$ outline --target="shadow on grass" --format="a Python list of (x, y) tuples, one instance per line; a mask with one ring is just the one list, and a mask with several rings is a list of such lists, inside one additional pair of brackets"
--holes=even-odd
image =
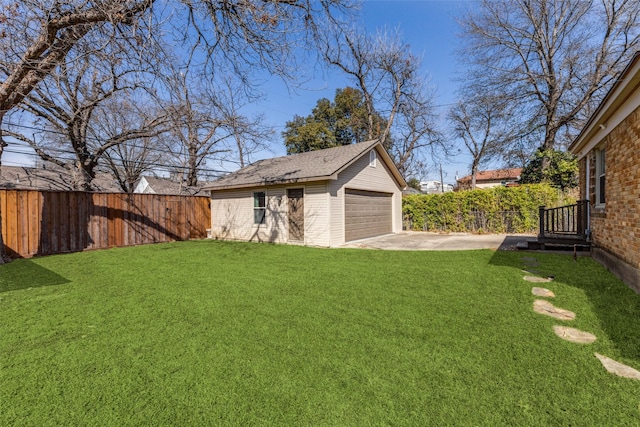
[(0, 265), (0, 293), (23, 289), (59, 285), (69, 283), (67, 279), (41, 266), (29, 259), (18, 259), (4, 265)]
[[(640, 296), (600, 265), (587, 256), (579, 256), (575, 262), (571, 253), (565, 254), (552, 254), (541, 252), (506, 252), (496, 251), (489, 262), (493, 265), (506, 266), (522, 269), (529, 267), (541, 272), (541, 275), (553, 274), (556, 281), (581, 290), (587, 297), (601, 326), (614, 346), (620, 353), (624, 357), (640, 362), (640, 342), (637, 338), (637, 331), (640, 331)], [(531, 266), (532, 262), (539, 265)]]

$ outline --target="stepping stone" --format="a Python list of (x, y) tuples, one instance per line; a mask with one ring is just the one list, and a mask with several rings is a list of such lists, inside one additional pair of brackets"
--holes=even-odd
[(618, 362), (603, 355), (597, 353), (593, 353), (600, 361), (605, 369), (609, 372), (613, 374), (621, 377), (633, 379), (640, 380), (640, 371)]
[(554, 278), (548, 277), (546, 278), (534, 276), (525, 276), (524, 275), (523, 280), (534, 283), (548, 283), (554, 280), (552, 279)]
[(575, 320), (575, 313), (561, 308), (556, 307), (548, 301), (539, 299), (533, 302), (533, 310), (538, 313), (545, 315), (561, 320)]
[(537, 287), (533, 287), (535, 288), (532, 288), (532, 294), (535, 296), (553, 298), (555, 297), (555, 294), (551, 291), (549, 289)]
[(572, 343), (587, 344), (593, 343), (596, 339), (596, 336), (590, 333), (578, 330), (578, 329), (563, 326), (556, 325), (555, 324), (553, 328), (556, 335), (561, 338)]

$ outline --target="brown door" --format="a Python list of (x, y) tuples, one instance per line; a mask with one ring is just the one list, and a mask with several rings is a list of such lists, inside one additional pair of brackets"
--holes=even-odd
[(287, 189), (288, 207), (288, 222), (289, 232), (288, 239), (295, 241), (304, 241), (304, 210), (303, 189)]
[(345, 241), (350, 241), (392, 233), (392, 194), (348, 189), (345, 189)]

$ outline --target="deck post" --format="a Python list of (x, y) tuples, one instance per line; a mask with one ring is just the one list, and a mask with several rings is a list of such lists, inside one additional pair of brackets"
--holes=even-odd
[(539, 206), (539, 232), (538, 237), (539, 239), (544, 237), (545, 233), (545, 206)]
[(580, 236), (586, 238), (589, 210), (588, 200), (581, 200), (577, 202), (578, 214), (578, 225), (579, 229), (578, 231)]

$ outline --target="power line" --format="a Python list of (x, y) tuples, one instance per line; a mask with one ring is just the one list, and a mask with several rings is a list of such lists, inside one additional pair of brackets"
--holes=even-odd
[[(167, 171), (176, 170), (188, 171), (190, 168), (186, 166), (175, 165), (153, 162), (143, 162), (137, 161), (136, 163), (141, 166), (146, 166), (150, 168), (155, 168), (167, 170)], [(33, 152), (27, 152), (18, 150), (14, 150), (10, 148), (5, 148), (4, 152), (29, 156), (31, 156), (39, 159), (40, 157), (37, 153)], [(225, 174), (230, 171), (205, 168), (198, 168), (198, 173), (206, 173)], [(119, 166), (125, 167), (126, 160), (120, 159), (112, 159)], [(70, 158), (65, 160), (71, 160)], [(24, 166), (23, 164), (18, 166)]]
[[(170, 170), (189, 170), (190, 168), (186, 166), (154, 162), (143, 162), (137, 161), (138, 165)], [(128, 143), (128, 147), (143, 149), (169, 155), (175, 157), (178, 155), (170, 150), (166, 150), (155, 147), (147, 147)], [(31, 126), (9, 122), (6, 123), (12, 126), (43, 132), (66, 136), (63, 132), (51, 130), (41, 129)], [(41, 158), (35, 151), (25, 151), (7, 147), (3, 152)], [(76, 155), (77, 152), (66, 149), (54, 147), (47, 147), (47, 151), (63, 155)], [(210, 173), (225, 174), (230, 172), (226, 170), (222, 170), (206, 168), (197, 168), (200, 173)], [(118, 163), (124, 167), (127, 160), (123, 159), (111, 159), (114, 163)], [(88, 140), (99, 142), (98, 138), (87, 137)], [(28, 145), (21, 145), (26, 148)], [(72, 160), (66, 157), (65, 160)]]
[[(60, 131), (43, 129), (32, 126), (10, 122), (5, 120), (5, 123), (9, 125), (25, 129), (67, 137), (65, 133)], [(144, 150), (153, 151), (174, 156), (177, 156), (178, 154), (168, 149), (163, 149), (159, 147), (148, 146), (144, 146), (138, 145), (131, 143), (132, 140), (127, 141), (127, 147), (136, 148)], [(59, 153), (76, 154), (76, 152), (74, 151), (65, 150), (48, 147), (47, 149), (53, 151), (58, 150)], [(85, 140), (93, 142), (100, 143), (103, 141), (95, 137), (87, 136)], [(223, 138), (220, 140), (230, 137), (230, 135)]]

